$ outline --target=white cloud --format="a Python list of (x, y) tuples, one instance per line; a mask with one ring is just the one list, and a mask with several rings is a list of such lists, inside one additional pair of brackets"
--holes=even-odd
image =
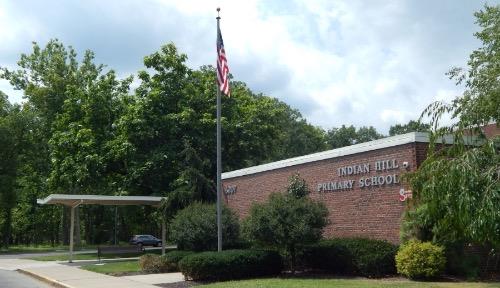
[[(483, 4), (469, 2), (456, 5), (454, 1), (369, 1), (353, 0), (337, 1), (321, 0), (269, 1), (261, 0), (243, 1), (217, 0), (197, 1), (193, 0), (107, 1), (89, 1), (70, 4), (47, 0), (33, 8), (38, 13), (27, 13), (23, 1), (13, 4), (0, 0), (0, 38), (8, 37), (15, 43), (28, 43), (32, 40), (46, 41), (48, 37), (58, 37), (66, 43), (73, 45), (80, 51), (89, 48), (96, 52), (97, 59), (122, 73), (141, 69), (141, 58), (158, 49), (162, 43), (173, 42), (189, 56), (189, 65), (193, 67), (215, 63), (215, 7), (221, 7), (221, 26), (231, 71), (237, 80), (245, 81), (252, 90), (276, 97), (299, 109), (309, 121), (326, 129), (344, 124), (374, 126), (386, 134), (390, 125), (416, 118), (429, 103), (437, 99), (447, 99), (460, 90), (443, 74), (452, 66), (464, 66), (468, 55), (478, 44), (471, 34), (476, 29), (472, 14)], [(16, 55), (27, 47), (9, 43), (0, 49)], [(55, 8), (62, 17), (49, 17)], [(13, 29), (1, 28), (17, 26)]]
[(380, 114), (381, 119), (386, 123), (403, 123), (408, 121), (408, 117), (409, 115), (403, 111), (396, 110), (384, 109)]
[(434, 101), (439, 101), (447, 103), (451, 103), (451, 101), (460, 95), (460, 91), (456, 90), (438, 89), (434, 97)]

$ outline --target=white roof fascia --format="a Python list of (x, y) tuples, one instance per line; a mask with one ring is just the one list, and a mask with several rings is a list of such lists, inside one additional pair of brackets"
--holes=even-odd
[(60, 194), (52, 194), (43, 199), (37, 199), (37, 203), (42, 205), (47, 204), (61, 204), (65, 205), (69, 204), (73, 201), (74, 204), (86, 204), (109, 205), (159, 205), (161, 201), (165, 197), (141, 196), (118, 196), (96, 195), (82, 195)]
[[(417, 142), (428, 143), (429, 141), (429, 134), (426, 132), (412, 132), (406, 134), (398, 135), (376, 140), (335, 149), (312, 154), (287, 159), (279, 161), (228, 172), (222, 173), (222, 179), (228, 179), (253, 174), (293, 166), (318, 161), (356, 154), (386, 148)], [(441, 143), (452, 144), (454, 139), (452, 135), (447, 135), (436, 142), (437, 143)], [(471, 141), (466, 139), (466, 143), (470, 143)]]

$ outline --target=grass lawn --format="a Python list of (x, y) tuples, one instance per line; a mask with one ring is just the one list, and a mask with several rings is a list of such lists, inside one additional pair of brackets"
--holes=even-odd
[(275, 278), (273, 279), (261, 279), (237, 281), (220, 282), (206, 285), (198, 286), (205, 288), (252, 288), (256, 287), (261, 288), (279, 288), (283, 287), (292, 288), (334, 288), (338, 287), (357, 288), (380, 288), (384, 287), (393, 288), (449, 288), (481, 288), (500, 287), (500, 283), (457, 282), (418, 282), (406, 280), (382, 280), (360, 279), (281, 279)]
[[(161, 254), (161, 249), (155, 250), (149, 250), (144, 253), (138, 253), (116, 254), (106, 254), (101, 258), (123, 258), (138, 257), (145, 254)], [(67, 254), (63, 254), (59, 255), (55, 255), (41, 256), (31, 257), (27, 259), (41, 261), (67, 261), (70, 255)], [(85, 253), (81, 254), (73, 254), (73, 260), (98, 260), (97, 253)]]
[(130, 260), (128, 261), (121, 261), (105, 263), (102, 265), (88, 265), (82, 266), (79, 268), (86, 270), (94, 272), (112, 275), (121, 275), (125, 273), (133, 272), (137, 272), (141, 271), (139, 265), (138, 260)]

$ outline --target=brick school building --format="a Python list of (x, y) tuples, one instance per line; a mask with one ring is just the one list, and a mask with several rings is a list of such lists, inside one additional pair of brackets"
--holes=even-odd
[[(324, 231), (325, 237), (363, 237), (386, 240), (395, 243), (399, 243), (399, 230), (407, 199), (412, 196), (409, 188), (401, 183), (401, 177), (408, 172), (415, 171), (425, 159), (429, 142), (428, 133), (415, 132), (326, 151), (224, 173), (222, 174), (224, 197), (225, 203), (242, 218), (248, 215), (252, 202), (266, 202), (272, 192), (284, 192), (292, 175), (298, 172), (308, 185), (311, 198), (325, 203), (329, 211), (329, 224)], [(500, 126), (494, 122), (480, 128), (485, 136), (491, 138), (500, 135)], [(452, 143), (452, 137), (445, 137), (445, 143)]]
[(399, 233), (402, 216), (405, 209), (405, 202), (411, 195), (411, 191), (401, 183), (402, 175), (417, 168), (425, 160), (429, 139), (427, 133), (414, 132), (350, 146), (261, 165), (229, 172), (222, 174), (224, 197), (225, 203), (242, 218), (248, 215), (252, 202), (266, 202), (271, 192), (284, 192), (290, 176), (298, 172), (309, 186), (311, 198), (324, 202), (329, 209), (329, 223), (324, 231), (325, 237), (365, 237), (386, 240), (395, 243), (399, 243)]

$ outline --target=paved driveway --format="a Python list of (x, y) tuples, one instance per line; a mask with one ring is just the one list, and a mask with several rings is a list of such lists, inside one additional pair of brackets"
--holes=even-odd
[[(36, 257), (40, 256), (61, 255), (65, 255), (69, 253), (68, 251), (57, 251), (55, 252), (41, 252), (29, 253), (9, 254), (0, 254), (0, 259), (18, 259)], [(97, 250), (83, 250), (81, 251), (75, 251), (74, 254), (96, 253), (97, 253)]]
[(46, 284), (28, 276), (22, 274), (15, 271), (0, 270), (0, 287), (17, 288), (47, 288), (51, 287)]

